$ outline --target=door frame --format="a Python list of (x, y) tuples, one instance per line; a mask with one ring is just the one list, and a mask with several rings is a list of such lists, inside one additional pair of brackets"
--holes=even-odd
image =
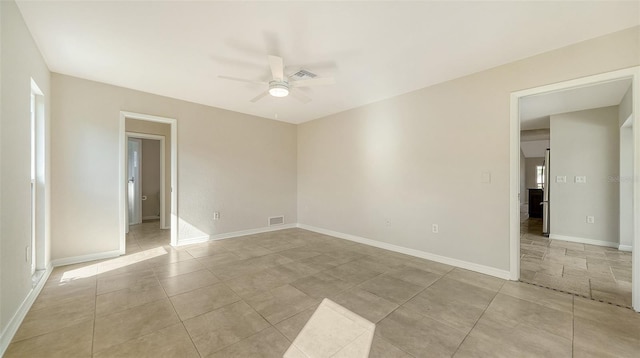
[[(128, 226), (127, 197), (127, 143), (126, 118), (132, 119), (169, 124), (171, 129), (170, 148), (170, 181), (171, 195), (170, 242), (171, 246), (177, 246), (178, 242), (178, 223), (179, 219), (178, 210), (178, 187), (177, 162), (178, 158), (177, 151), (177, 119), (124, 111), (120, 111), (119, 126), (119, 214), (120, 254), (126, 254), (126, 234)], [(161, 147), (161, 168), (164, 168), (164, 151)], [(161, 179), (161, 184), (164, 180), (164, 174)], [(164, 205), (161, 205), (161, 210), (164, 210)], [(161, 196), (165, 192), (161, 190)], [(161, 213), (161, 221), (164, 217)], [(137, 137), (141, 134), (136, 133)]]
[[(131, 132), (126, 131), (127, 143), (129, 138), (144, 139), (156, 140), (160, 141), (160, 210), (160, 228), (164, 229), (168, 228), (166, 225), (165, 215), (166, 217), (165, 200), (165, 180), (166, 176), (165, 159), (165, 136), (135, 132)], [(143, 219), (142, 214), (141, 215), (141, 219)], [(142, 202), (141, 205), (142, 208)], [(128, 228), (128, 222), (127, 225)]]
[(519, 104), (521, 98), (528, 96), (587, 86), (603, 82), (624, 79), (631, 79), (632, 98), (633, 134), (633, 160), (634, 166), (633, 203), (634, 217), (633, 228), (632, 277), (632, 307), (640, 313), (640, 214), (640, 164), (640, 102), (637, 98), (640, 90), (640, 66), (629, 68), (580, 78), (529, 89), (518, 91), (511, 93), (510, 104), (510, 217), (510, 280), (518, 280), (520, 276), (520, 203), (519, 197), (520, 181), (520, 127)]

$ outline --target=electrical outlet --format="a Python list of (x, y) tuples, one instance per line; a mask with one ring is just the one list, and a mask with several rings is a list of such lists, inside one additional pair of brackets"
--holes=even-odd
[(30, 251), (30, 246), (26, 246), (25, 249), (25, 262), (29, 262), (31, 254)]
[(586, 222), (589, 224), (593, 224), (595, 223), (595, 219), (594, 216), (587, 216), (586, 218)]
[(435, 233), (439, 233), (439, 228), (438, 224), (432, 224), (432, 232)]
[(556, 176), (556, 182), (559, 183), (566, 183), (566, 176)]
[(213, 213), (213, 219), (215, 220), (219, 220), (220, 218), (220, 212), (217, 212), (217, 211)]
[(586, 176), (575, 176), (575, 183), (586, 183)]
[(385, 219), (385, 227), (389, 228), (391, 227), (391, 223), (390, 219)]

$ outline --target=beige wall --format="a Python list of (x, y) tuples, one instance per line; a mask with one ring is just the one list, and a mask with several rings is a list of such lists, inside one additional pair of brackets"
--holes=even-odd
[[(0, 6), (0, 61), (1, 65), (0, 78), (2, 90), (0, 100), (0, 160), (2, 167), (0, 174), (0, 210), (2, 214), (0, 221), (0, 332), (6, 332), (7, 327), (32, 288), (30, 265), (25, 259), (25, 250), (31, 241), (30, 204), (30, 109), (31, 77), (44, 93), (45, 133), (47, 133), (49, 125), (50, 74), (29, 32), (15, 3), (11, 1), (1, 1)], [(39, 205), (47, 205), (48, 184), (40, 177), (37, 181), (39, 197)], [(46, 216), (43, 227), (45, 244), (43, 252), (45, 264), (49, 264), (49, 238), (48, 229), (49, 221)], [(0, 355), (10, 337), (3, 335), (0, 339)], [(45, 134), (45, 149), (48, 144), (49, 135)], [(48, 166), (44, 177), (48, 177)], [(46, 157), (45, 164), (49, 164)]]
[[(619, 172), (619, 139), (618, 106), (575, 112), (551, 116), (551, 142), (552, 154), (551, 177), (566, 176), (566, 183), (561, 183), (551, 180), (550, 215), (550, 235), (560, 235), (583, 239), (603, 241), (615, 243), (619, 243), (619, 183), (611, 178), (615, 178)], [(575, 183), (575, 176), (587, 176), (586, 184)], [(588, 215), (595, 217), (595, 224), (589, 224), (585, 221)]]
[[(509, 113), (511, 92), (633, 66), (640, 64), (639, 27), (591, 40), (396, 97), (305, 123), (298, 127), (298, 218), (300, 223), (402, 246), (506, 271), (509, 267)], [(491, 171), (491, 184), (482, 184), (480, 178), (483, 171)], [(430, 229), (432, 223), (439, 224), (439, 234), (433, 234)], [(385, 220), (390, 220), (391, 226), (385, 225)]]
[(141, 194), (144, 200), (142, 202), (142, 218), (159, 218), (160, 212), (160, 151), (160, 140), (142, 139), (142, 160), (141, 171), (142, 175), (141, 182)]
[[(169, 124), (163, 123), (139, 120), (127, 118), (125, 123), (126, 131), (129, 132), (151, 134), (157, 135), (165, 137), (165, 204), (165, 227), (169, 229), (171, 221), (171, 160), (171, 128)], [(145, 215), (145, 204), (148, 208), (150, 203), (143, 202), (143, 218)], [(143, 195), (146, 195), (143, 188)], [(144, 152), (143, 154), (143, 161), (144, 159)]]
[[(52, 145), (53, 182), (52, 203), (56, 208), (51, 214), (56, 225), (52, 229), (53, 244), (52, 257), (58, 259), (104, 252), (118, 249), (119, 115), (120, 110), (172, 118), (177, 118), (178, 186), (179, 240), (265, 227), (269, 216), (284, 215), (286, 223), (296, 223), (296, 129), (294, 125), (223, 110), (58, 74), (52, 74), (52, 90), (56, 94), (52, 101), (52, 117), (55, 121)], [(213, 221), (213, 211), (221, 211), (221, 220)]]

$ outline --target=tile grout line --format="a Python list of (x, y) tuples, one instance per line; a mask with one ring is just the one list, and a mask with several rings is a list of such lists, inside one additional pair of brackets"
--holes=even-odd
[(490, 302), (485, 308), (472, 327), (467, 333), (464, 338), (460, 343), (452, 355), (452, 358), (456, 354), (469, 336), (470, 334), (475, 328), (477, 324), (482, 318), (497, 296), (500, 292), (504, 285), (504, 281), (501, 286), (496, 292), (494, 296)]
[(191, 335), (184, 324), (184, 322), (178, 313), (171, 298), (167, 293), (164, 287), (161, 283), (155, 271), (152, 272), (154, 272), (154, 276), (165, 294), (167, 299), (171, 305), (173, 310), (181, 325), (187, 334), (193, 346), (200, 357), (202, 357), (202, 355), (200, 351), (195, 343), (192, 338)]

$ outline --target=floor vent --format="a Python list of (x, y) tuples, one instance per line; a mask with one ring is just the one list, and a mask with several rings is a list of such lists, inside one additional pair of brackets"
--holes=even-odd
[(271, 226), (280, 225), (284, 224), (284, 216), (277, 216), (273, 217), (269, 217), (268, 221), (268, 225)]

